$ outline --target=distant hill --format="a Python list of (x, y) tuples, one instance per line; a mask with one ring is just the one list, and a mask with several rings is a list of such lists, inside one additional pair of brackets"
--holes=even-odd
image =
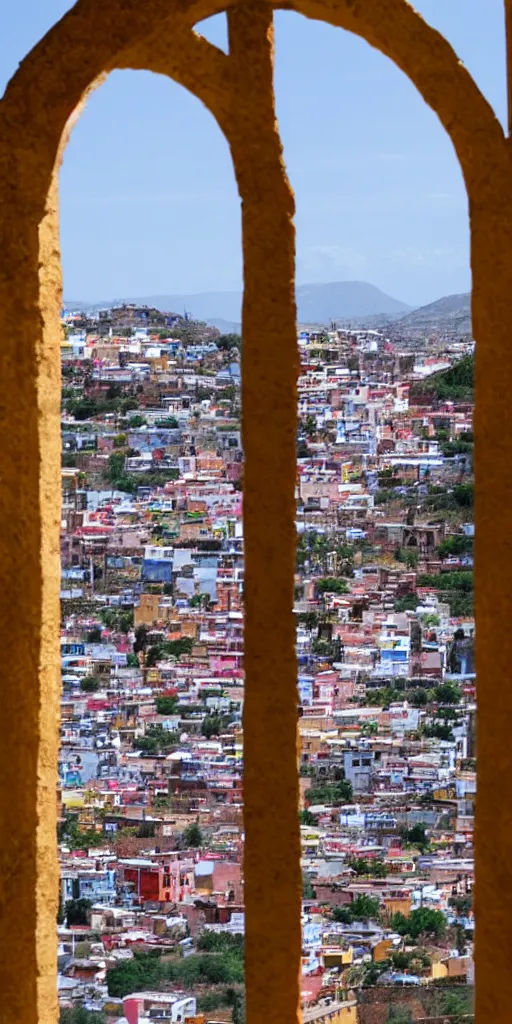
[[(369, 283), (358, 281), (349, 281), (324, 284), (305, 284), (297, 287), (298, 323), (327, 324), (331, 320), (370, 316), (381, 314), (394, 317), (407, 311), (409, 306), (388, 295)], [(139, 297), (126, 297), (98, 302), (88, 302), (66, 299), (66, 308), (84, 310), (106, 308), (125, 303), (134, 303), (180, 314), (187, 310), (194, 318), (218, 325), (222, 331), (240, 324), (242, 297), (241, 292), (208, 292), (193, 294), (174, 294)], [(228, 321), (226, 328), (221, 323)]]
[(67, 309), (85, 311), (111, 308), (125, 304), (145, 305), (159, 310), (183, 315), (186, 311), (198, 320), (211, 322), (222, 330), (230, 331), (241, 322), (241, 292), (212, 292), (210, 293), (154, 295), (150, 296), (125, 296), (97, 301), (90, 301), (66, 299), (64, 304)]
[(471, 293), (465, 293), (446, 296), (432, 303), (414, 310), (396, 320), (394, 326), (400, 329), (407, 330), (437, 329), (458, 331), (462, 334), (471, 333)]
[(211, 318), (207, 318), (206, 322), (209, 326), (217, 328), (222, 334), (236, 333), (240, 335), (241, 329), (241, 321), (229, 321), (219, 317), (215, 317)]
[(388, 295), (369, 283), (360, 281), (349, 281), (324, 284), (307, 284), (298, 286), (296, 291), (298, 312), (298, 322), (303, 323), (327, 323), (331, 320), (335, 320), (380, 314), (391, 315), (405, 313), (409, 308), (406, 304)]

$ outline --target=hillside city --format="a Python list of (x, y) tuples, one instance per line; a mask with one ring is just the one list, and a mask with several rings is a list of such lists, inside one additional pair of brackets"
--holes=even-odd
[[(61, 734), (58, 803), (61, 881), (58, 924), (60, 1024), (102, 1024), (144, 1021), (244, 1024), (243, 730), (244, 646), (243, 454), (240, 431), (242, 338), (185, 316), (135, 304), (94, 311), (65, 310), (62, 317)], [(297, 328), (301, 363), (297, 443), (295, 612), (297, 627), (300, 818), (303, 882), (301, 999), (304, 1024), (391, 1024), (473, 1020), (473, 822), (476, 776), (473, 574), (473, 342), (452, 317), (448, 328), (418, 318), (411, 327), (318, 324)]]

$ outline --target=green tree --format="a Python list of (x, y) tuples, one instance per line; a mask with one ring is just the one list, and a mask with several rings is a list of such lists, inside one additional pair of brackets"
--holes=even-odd
[(403, 556), (403, 560), (407, 568), (412, 569), (416, 568), (419, 560), (419, 555), (417, 551), (408, 548), (404, 550)]
[(316, 896), (314, 888), (310, 878), (307, 875), (303, 874), (302, 889), (302, 896), (303, 900), (314, 900)]
[(143, 751), (149, 754), (156, 754), (167, 751), (175, 747), (179, 741), (179, 733), (164, 729), (160, 723), (148, 725), (144, 736), (135, 738), (133, 742), (134, 749)]
[(410, 936), (414, 942), (421, 936), (432, 938), (438, 938), (442, 937), (446, 929), (446, 919), (444, 914), (440, 911), (425, 907), (421, 907), (412, 911), (407, 919), (402, 913), (395, 914), (392, 919), (391, 924), (392, 929), (402, 935)]
[(360, 921), (375, 920), (379, 918), (380, 910), (380, 904), (378, 899), (375, 899), (365, 894), (358, 894), (350, 903), (340, 907), (332, 907), (332, 916), (333, 920), (339, 923), (351, 924), (355, 920)]
[(309, 810), (305, 809), (299, 813), (299, 820), (301, 825), (308, 826), (316, 826), (316, 818)]
[(466, 932), (463, 926), (457, 923), (456, 928), (456, 944), (457, 950), (460, 956), (465, 955), (467, 951)]
[(214, 991), (203, 993), (197, 997), (197, 1009), (198, 1013), (207, 1013), (214, 1012), (230, 1005), (227, 998), (225, 989), (218, 992)]
[(440, 619), (438, 615), (434, 614), (427, 614), (422, 617), (422, 624), (425, 628), (429, 628), (436, 627), (440, 625)]
[(191, 654), (193, 650), (194, 642), (192, 638), (184, 636), (176, 640), (167, 642), (165, 646), (166, 653), (173, 656), (178, 657), (182, 654)]
[(69, 927), (76, 925), (85, 926), (89, 924), (89, 913), (91, 905), (91, 901), (84, 898), (67, 900), (65, 905), (67, 925)]
[(449, 906), (453, 908), (454, 912), (458, 915), (463, 916), (467, 916), (472, 907), (472, 898), (470, 894), (466, 896), (458, 896), (452, 897), (448, 900)]
[(218, 715), (206, 715), (201, 724), (201, 734), (209, 739), (213, 736), (217, 736), (221, 733), (223, 726), (223, 719)]
[(139, 406), (137, 399), (132, 397), (124, 399), (120, 403), (120, 411), (122, 415), (126, 415), (127, 412), (137, 409)]
[(337, 906), (332, 908), (332, 919), (338, 923), (351, 924), (354, 919), (349, 904), (343, 906)]
[(204, 846), (204, 839), (203, 834), (199, 825), (196, 821), (187, 825), (182, 834), (183, 843), (185, 848), (198, 848)]
[(155, 422), (155, 426), (159, 429), (179, 429), (179, 423), (177, 419), (173, 416), (169, 416)]
[(449, 725), (436, 722), (429, 725), (425, 725), (423, 729), (423, 735), (428, 738), (435, 738), (447, 742), (453, 742), (454, 738), (453, 734)]
[(128, 633), (133, 628), (134, 618), (133, 608), (129, 611), (123, 611), (122, 609), (110, 607), (105, 607), (100, 610), (100, 616), (106, 628), (119, 632)]
[(240, 335), (236, 333), (226, 333), (228, 334), (223, 334), (217, 339), (215, 343), (218, 349), (222, 351), (230, 352), (234, 349), (241, 350), (242, 346), (242, 339)]
[(200, 607), (206, 610), (210, 609), (211, 603), (211, 599), (209, 593), (199, 593), (201, 594), (196, 594), (191, 597), (189, 603), (190, 607)]
[(454, 571), (437, 574), (439, 575), (423, 574), (418, 576), (417, 581), (418, 586), (431, 588), (441, 592), (458, 591), (464, 593), (468, 593), (472, 592), (474, 584), (473, 575), (472, 571)]
[(440, 706), (435, 712), (435, 717), (443, 719), (445, 722), (450, 721), (455, 722), (459, 720), (459, 709), (455, 707), (451, 706)]
[(409, 703), (414, 707), (424, 707), (428, 702), (428, 695), (426, 690), (422, 687), (418, 687), (407, 691), (406, 692), (406, 697)]
[(246, 1003), (245, 990), (233, 992), (230, 1002), (232, 1008), (233, 1020), (233, 1024), (246, 1024)]
[(381, 861), (377, 860), (370, 863), (370, 874), (375, 878), (383, 878), (387, 877), (388, 871), (386, 865)]
[(199, 937), (196, 944), (198, 951), (207, 952), (223, 952), (227, 950), (234, 950), (238, 955), (243, 957), (244, 947), (244, 939), (242, 935), (232, 934), (225, 932), (219, 932), (205, 931)]
[(164, 965), (165, 980), (186, 988), (192, 988), (199, 984), (212, 985), (224, 985), (242, 984), (244, 980), (244, 971), (243, 950), (230, 949), (215, 955), (208, 954), (193, 954), (184, 958), (171, 960)]
[[(467, 1015), (471, 1014), (473, 1008), (471, 1004), (471, 996), (469, 992), (456, 992), (450, 991), (442, 994), (441, 1003), (441, 1012), (445, 1015), (454, 1018), (460, 1017), (464, 1019)], [(457, 1024), (457, 1022), (452, 1023)]]
[(321, 595), (328, 592), (332, 593), (343, 594), (348, 592), (348, 586), (346, 580), (334, 577), (325, 577), (316, 581), (316, 589), (318, 594)]
[(309, 439), (311, 439), (315, 436), (317, 432), (316, 417), (308, 413), (303, 423), (303, 428), (304, 432)]
[(74, 954), (77, 959), (86, 959), (89, 957), (92, 947), (90, 942), (85, 941), (83, 942), (79, 942), (75, 944)]
[(311, 631), (317, 627), (319, 619), (317, 612), (312, 611), (312, 612), (299, 613), (297, 616), (297, 623), (301, 625), (306, 629)]
[(370, 863), (368, 859), (359, 857), (360, 858), (349, 858), (348, 862), (348, 866), (358, 875), (365, 875), (369, 874), (370, 868)]
[(454, 487), (453, 492), (453, 496), (456, 504), (462, 508), (473, 508), (474, 502), (474, 485), (472, 482), (467, 484), (460, 484)]
[(133, 650), (136, 654), (141, 651), (145, 650), (148, 644), (148, 635), (149, 631), (147, 626), (141, 623), (135, 630), (135, 639), (133, 645)]
[(335, 660), (341, 656), (341, 647), (339, 641), (330, 642), (320, 639), (316, 639), (312, 641), (311, 649), (312, 653), (317, 655), (324, 659), (331, 660)]
[(361, 726), (360, 733), (361, 736), (370, 737), (376, 735), (378, 732), (378, 723), (374, 721), (366, 722)]
[(133, 959), (120, 961), (114, 967), (107, 971), (106, 981), (109, 995), (116, 998), (121, 998), (133, 992), (144, 990), (158, 990), (164, 975), (163, 968), (159, 957), (137, 952)]
[(416, 594), (409, 593), (399, 598), (394, 603), (394, 610), (397, 612), (414, 611), (420, 602)]
[(462, 534), (455, 534), (446, 538), (438, 545), (437, 550), (438, 555), (442, 559), (455, 556), (461, 556), (472, 552), (473, 548), (473, 537)]
[(400, 951), (392, 953), (391, 958), (393, 966), (396, 970), (404, 971), (408, 969), (410, 961), (410, 957), (407, 953)]
[(89, 419), (98, 414), (98, 405), (96, 401), (88, 398), (84, 398), (74, 402), (67, 402), (67, 408), (68, 410), (75, 419), (75, 420), (82, 421)]
[(92, 693), (97, 691), (100, 687), (101, 681), (98, 677), (94, 676), (85, 676), (80, 682), (80, 687), (83, 692)]
[(364, 921), (378, 918), (380, 911), (380, 905), (379, 900), (371, 897), (365, 894), (358, 894), (352, 901), (350, 905), (350, 909), (354, 920)]
[(404, 839), (407, 844), (417, 847), (423, 854), (429, 847), (429, 841), (426, 834), (426, 827), (424, 823), (418, 823), (410, 828), (405, 830), (404, 835)]
[(450, 683), (446, 683), (435, 687), (435, 700), (439, 703), (452, 705), (457, 704), (461, 701), (461, 693), (460, 689), (457, 685)]
[(182, 637), (173, 641), (165, 641), (159, 645), (149, 648), (146, 660), (146, 664), (149, 668), (149, 658), (152, 651), (155, 651), (155, 657), (157, 661), (167, 657), (173, 657), (178, 658), (183, 654), (188, 654), (192, 653), (194, 642), (192, 638), (188, 637)]
[(112, 452), (108, 459), (107, 479), (114, 485), (124, 473), (124, 469), (126, 457), (123, 452)]
[(174, 695), (170, 696), (166, 695), (156, 697), (156, 710), (158, 714), (165, 715), (173, 715), (176, 711), (178, 703), (178, 697)]

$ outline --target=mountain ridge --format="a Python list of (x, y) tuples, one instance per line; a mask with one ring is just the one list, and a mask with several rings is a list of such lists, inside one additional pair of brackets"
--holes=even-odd
[[(327, 323), (331, 320), (380, 314), (395, 316), (406, 313), (412, 308), (366, 281), (345, 281), (320, 284), (304, 284), (296, 287), (298, 323)], [(180, 314), (187, 310), (195, 318), (209, 322), (222, 321), (227, 322), (232, 326), (240, 323), (241, 315), (242, 292), (236, 291), (215, 292), (183, 293), (112, 299), (99, 302), (92, 302), (81, 300), (65, 300), (65, 308), (85, 310), (107, 308), (124, 303), (134, 303)]]
[(450, 294), (430, 303), (412, 310), (395, 320), (393, 326), (400, 329), (413, 330), (419, 330), (429, 326), (433, 327), (437, 324), (442, 324), (446, 328), (453, 328), (463, 333), (471, 330), (471, 292)]

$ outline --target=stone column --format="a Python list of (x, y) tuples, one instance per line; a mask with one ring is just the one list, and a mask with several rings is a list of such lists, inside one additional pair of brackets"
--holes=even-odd
[(245, 621), (244, 788), (247, 1024), (296, 1024), (298, 1018), (301, 941), (300, 928), (301, 891), (297, 759), (297, 699), (294, 614), (296, 429), (298, 360), (295, 321), (293, 196), (285, 173), (274, 108), (271, 10), (257, 3), (228, 13), (230, 53), (238, 97), (229, 138), (242, 205), (244, 273), (242, 383), (242, 423), (244, 455)]

